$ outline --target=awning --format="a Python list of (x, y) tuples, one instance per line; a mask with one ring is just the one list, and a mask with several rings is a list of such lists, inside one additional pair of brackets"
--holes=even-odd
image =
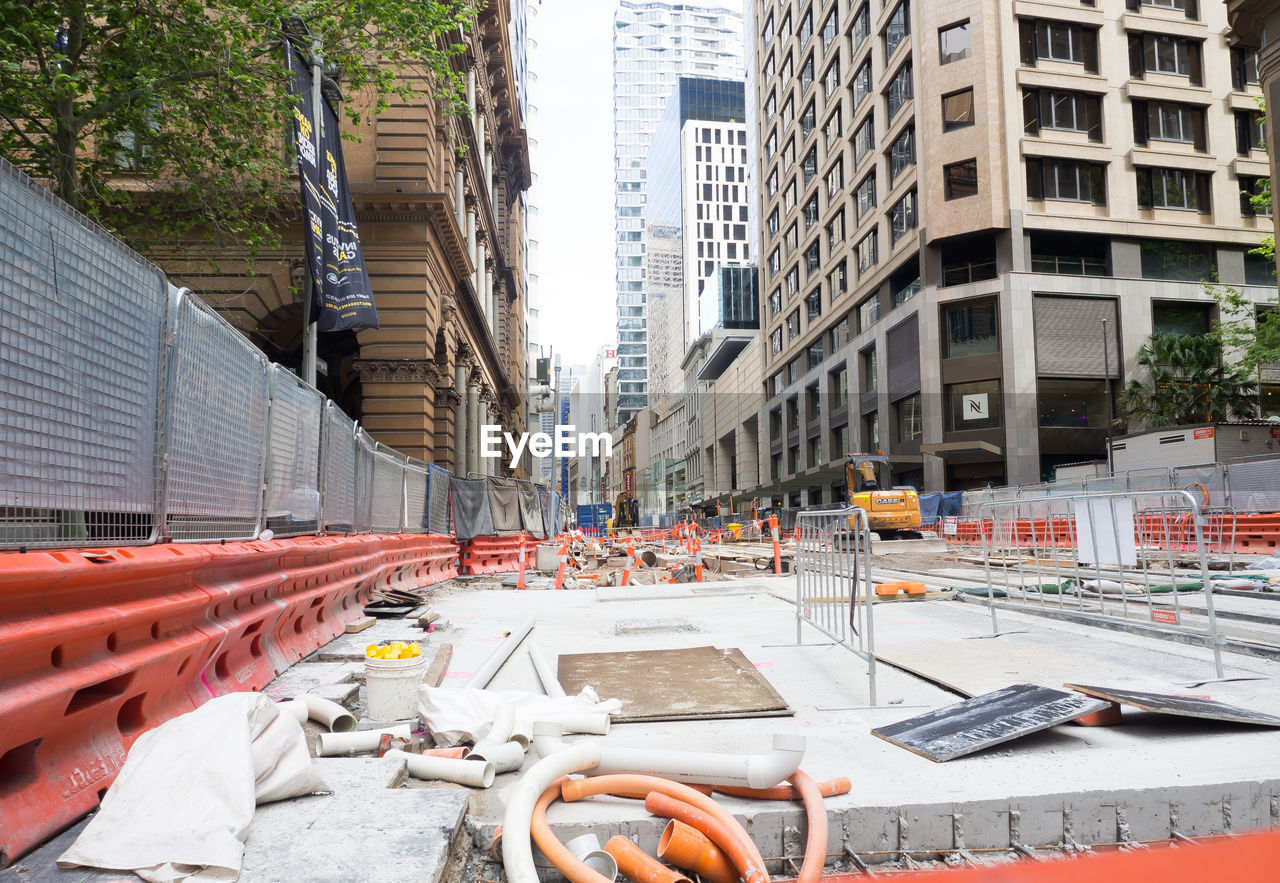
[(932, 444), (923, 444), (920, 449), (922, 453), (944, 458), (951, 454), (970, 453), (987, 453), (998, 457), (1004, 455), (1001, 447), (984, 441), (976, 440), (974, 441), (961, 441)]
[(698, 374), (697, 379), (701, 381), (712, 381), (720, 377), (733, 361), (751, 341), (753, 335), (729, 335), (718, 340)]

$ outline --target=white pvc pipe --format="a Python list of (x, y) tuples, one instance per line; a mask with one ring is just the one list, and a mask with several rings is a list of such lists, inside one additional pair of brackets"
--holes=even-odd
[(323, 733), (319, 735), (318, 752), (319, 756), (332, 756), (344, 754), (350, 751), (370, 751), (378, 748), (380, 737), (386, 732), (394, 736), (407, 739), (410, 737), (410, 728), (407, 723), (394, 726), (375, 730), (367, 730), (355, 732)]
[(312, 694), (303, 694), (287, 702), (282, 704), (282, 711), (286, 711), (301, 723), (308, 719), (324, 724), (334, 733), (352, 732), (356, 730), (357, 724), (355, 717), (345, 708), (337, 703)]
[(535, 624), (535, 618), (529, 618), (513, 631), (509, 635), (503, 643), (498, 646), (465, 683), (464, 687), (480, 689), (486, 687), (493, 677), (533, 628)]
[[(598, 764), (600, 757), (600, 747), (589, 742), (564, 748), (554, 754), (546, 755), (521, 776), (509, 794), (503, 821), (503, 835), (501, 841), (502, 857), (507, 883), (540, 883), (533, 859), (530, 832), (530, 823), (535, 804), (542, 792), (561, 776), (590, 770)], [(550, 725), (554, 734), (558, 736), (558, 726)]]
[[(755, 788), (767, 788), (780, 783), (796, 772), (804, 755), (806, 739), (798, 735), (774, 734), (773, 750), (764, 754), (744, 755), (677, 751), (671, 750), (600, 747), (600, 761), (588, 775), (638, 773), (655, 775), (690, 784), (728, 785)], [(540, 721), (535, 724), (534, 747), (542, 757), (555, 756), (564, 746), (556, 723)]]
[(496, 709), (493, 724), (483, 740), (501, 744), (509, 741), (515, 726), (516, 719), (514, 703), (504, 703)]
[(532, 730), (533, 724), (528, 720), (518, 718), (508, 740), (517, 742), (527, 749), (531, 743)]
[(616, 880), (618, 872), (617, 862), (612, 855), (601, 848), (600, 840), (594, 833), (587, 833), (568, 841), (564, 845), (573, 855), (594, 871), (611, 881)]
[(494, 763), (487, 761), (477, 761), (412, 754), (393, 749), (384, 756), (404, 759), (409, 774), (424, 780), (447, 781), (475, 788), (488, 788), (493, 782), (495, 775)]
[(516, 731), (529, 732), (539, 722), (550, 722), (560, 724), (563, 733), (573, 734), (608, 735), (610, 728), (610, 715), (606, 712), (549, 712), (535, 714), (531, 717), (518, 720)]
[(539, 645), (531, 639), (527, 643), (529, 657), (547, 695), (553, 698), (565, 698), (566, 694), (553, 671), (547, 659), (543, 654)]
[(525, 747), (518, 742), (514, 741), (499, 743), (485, 739), (476, 743), (467, 756), (467, 760), (488, 761), (493, 763), (496, 773), (500, 774), (519, 770), (523, 765), (525, 758)]

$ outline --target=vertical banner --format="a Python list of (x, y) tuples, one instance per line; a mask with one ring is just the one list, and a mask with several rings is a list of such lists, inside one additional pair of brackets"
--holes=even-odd
[[(312, 318), (319, 332), (333, 332), (361, 328), (378, 328), (379, 324), (360, 243), (342, 155), (339, 124), (336, 113), (326, 100), (321, 99), (318, 116), (312, 100), (312, 71), (304, 56), (286, 38), (285, 45), (290, 90), (296, 99), (293, 130), (299, 158), (299, 174), (306, 226), (304, 237), (312, 282)], [(313, 126), (318, 119), (320, 125), (318, 157)]]

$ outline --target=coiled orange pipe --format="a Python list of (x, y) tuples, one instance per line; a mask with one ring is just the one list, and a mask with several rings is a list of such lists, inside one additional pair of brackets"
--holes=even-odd
[(701, 810), (721, 822), (732, 833), (750, 860), (747, 867), (739, 867), (747, 883), (768, 883), (768, 876), (764, 861), (751, 839), (734, 818), (714, 800), (685, 785), (655, 776), (632, 774), (614, 774), (588, 777), (563, 783), (561, 790), (563, 799), (569, 802), (600, 794), (619, 792), (633, 793), (646, 789), (672, 797)]
[(665, 866), (643, 851), (624, 835), (615, 835), (606, 844), (604, 848), (616, 861), (621, 873), (636, 883), (692, 883), (687, 877)]
[(825, 866), (826, 852), (828, 840), (828, 822), (822, 794), (814, 781), (802, 771), (798, 769), (788, 779), (799, 793), (804, 803), (807, 819), (807, 838), (803, 862), (797, 879), (799, 883), (819, 883)]
[(701, 832), (724, 853), (747, 883), (753, 883), (752, 857), (738, 837), (734, 836), (734, 831), (712, 815), (683, 801), (654, 790), (645, 800), (645, 808), (652, 814), (680, 821)]
[[(769, 788), (757, 789), (738, 786), (714, 786), (714, 791), (735, 797), (770, 800), (802, 800), (801, 794), (792, 785), (780, 785)], [(834, 779), (815, 784), (823, 798), (850, 793), (851, 783), (847, 776)]]
[(558, 840), (547, 824), (545, 814), (546, 809), (560, 794), (562, 785), (569, 781), (568, 777), (562, 777), (546, 788), (535, 804), (530, 823), (530, 833), (535, 843), (554, 867), (573, 883), (613, 883), (609, 879), (592, 869), (580, 860)]

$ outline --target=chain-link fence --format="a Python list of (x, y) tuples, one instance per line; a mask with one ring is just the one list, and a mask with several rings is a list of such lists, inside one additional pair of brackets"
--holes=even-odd
[[(172, 287), (161, 271), (0, 159), (0, 310), (0, 549), (209, 541), (324, 533), (451, 532), (450, 472), (381, 445), (331, 401), (266, 356), (189, 290)], [(560, 532), (570, 523), (570, 509), (558, 495), (548, 493), (540, 499), (542, 520)]]

